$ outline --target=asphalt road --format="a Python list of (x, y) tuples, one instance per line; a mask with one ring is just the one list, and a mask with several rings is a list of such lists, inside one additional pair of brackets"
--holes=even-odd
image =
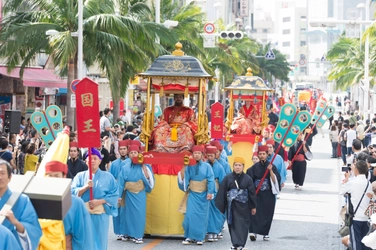
[[(339, 191), (340, 181), (342, 177), (341, 168), (341, 164), (339, 159), (331, 159), (331, 144), (328, 137), (328, 130), (324, 129), (325, 137), (323, 138), (321, 134), (316, 135), (311, 149), (314, 155), (314, 159), (308, 163), (307, 173), (305, 183), (302, 191), (295, 190), (291, 178), (291, 171), (288, 171), (288, 179), (283, 189), (277, 202), (275, 215), (270, 234), (270, 241), (264, 242), (261, 235), (255, 242), (247, 241), (246, 249), (259, 250), (335, 250), (343, 249), (340, 242), (340, 238), (337, 232), (339, 227), (339, 215), (340, 200)], [(117, 241), (112, 229), (112, 225), (110, 225), (109, 240), (109, 250), (127, 249), (160, 250), (185, 249), (183, 250), (200, 249), (214, 249), (223, 250), (231, 248), (231, 243), (228, 230), (224, 229), (224, 239), (214, 243), (206, 242), (201, 246), (194, 245), (186, 246), (181, 244), (183, 237), (169, 238), (153, 237), (144, 239), (144, 244), (139, 245), (129, 242), (123, 242)], [(325, 123), (325, 127), (329, 126)]]

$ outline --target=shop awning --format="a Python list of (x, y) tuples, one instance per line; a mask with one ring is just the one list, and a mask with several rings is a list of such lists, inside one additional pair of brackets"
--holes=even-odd
[[(57, 76), (53, 73), (47, 70), (40, 68), (26, 68), (24, 69), (23, 80), (22, 78), (24, 87), (25, 86), (34, 87), (38, 87), (61, 88), (66, 88), (67, 86), (67, 80), (62, 79)], [(20, 78), (19, 72), (20, 68), (18, 67), (13, 70), (9, 73), (7, 71), (7, 67), (3, 66), (0, 66), (0, 74), (3, 75), (13, 78)]]

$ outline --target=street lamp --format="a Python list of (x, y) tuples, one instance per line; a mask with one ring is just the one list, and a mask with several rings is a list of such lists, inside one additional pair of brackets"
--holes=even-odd
[(215, 102), (218, 102), (219, 98), (219, 83), (220, 71), (218, 67), (215, 70), (216, 81), (215, 84), (215, 90), (214, 94)]

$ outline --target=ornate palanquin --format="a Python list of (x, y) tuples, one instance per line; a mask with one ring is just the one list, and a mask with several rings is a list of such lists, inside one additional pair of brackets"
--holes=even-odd
[(190, 152), (180, 153), (165, 153), (150, 151), (149, 144), (154, 126), (154, 110), (156, 94), (160, 96), (179, 93), (184, 95), (186, 99), (190, 95), (197, 95), (198, 104), (197, 105), (197, 133), (194, 134), (195, 143), (198, 145), (209, 143), (208, 120), (206, 113), (206, 87), (208, 80), (212, 78), (205, 70), (199, 60), (191, 56), (185, 56), (180, 43), (176, 43), (176, 49), (172, 54), (158, 57), (152, 64), (149, 69), (138, 75), (147, 79), (147, 100), (142, 131), (140, 138), (145, 144), (145, 152), (132, 160), (138, 163), (146, 163), (151, 164), (155, 178), (155, 186), (153, 190), (147, 197), (147, 216), (145, 234), (164, 235), (182, 235), (184, 232), (182, 226), (184, 215), (177, 210), (184, 193), (178, 188), (177, 175), (183, 166), (193, 165), (196, 163), (189, 158)]
[[(227, 117), (225, 125), (227, 130), (227, 134), (226, 139), (233, 142), (233, 153), (231, 157), (229, 157), (230, 163), (232, 163), (232, 159), (237, 156), (245, 157), (247, 167), (251, 166), (251, 160), (253, 144), (258, 141), (258, 135), (261, 130), (268, 125), (269, 120), (267, 111), (266, 110), (266, 98), (267, 92), (271, 92), (274, 90), (266, 86), (262, 78), (252, 75), (252, 69), (248, 68), (245, 76), (238, 76), (233, 81), (225, 90), (229, 91), (229, 102), (230, 106), (227, 113)], [(259, 115), (257, 132), (254, 131), (249, 134), (237, 134), (231, 130), (234, 120), (234, 104), (235, 100), (242, 100), (249, 101), (256, 109)]]

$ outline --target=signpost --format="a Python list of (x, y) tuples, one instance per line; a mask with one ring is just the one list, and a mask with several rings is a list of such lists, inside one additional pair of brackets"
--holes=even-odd
[(203, 34), (204, 42), (203, 44), (204, 48), (213, 48), (217, 46), (215, 46), (216, 38), (216, 34), (213, 34), (215, 30), (215, 25), (212, 23), (206, 23), (204, 26), (204, 30), (205, 34)]
[(206, 23), (204, 26), (204, 31), (206, 34), (210, 34), (214, 33), (215, 29), (215, 25), (212, 23)]

